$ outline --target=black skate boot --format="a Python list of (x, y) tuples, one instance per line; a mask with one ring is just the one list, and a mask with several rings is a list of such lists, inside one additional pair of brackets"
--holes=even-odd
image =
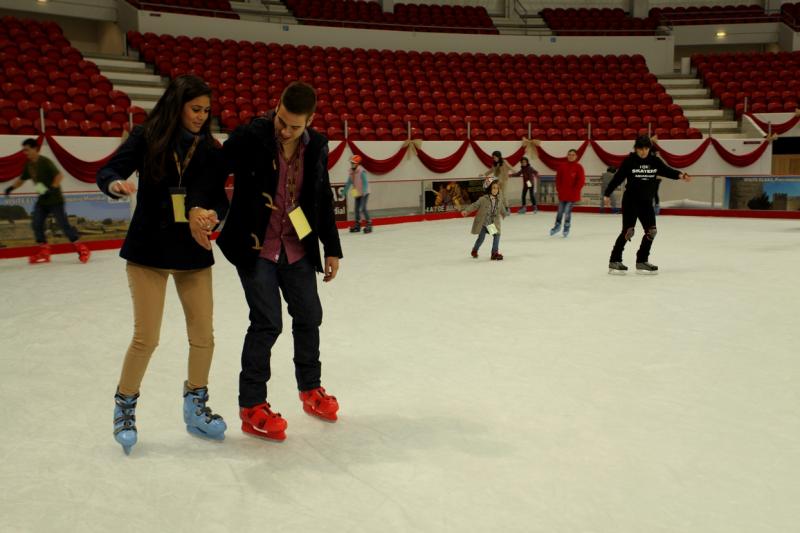
[(360, 232), (361, 230), (360, 224), (358, 223), (357, 223), (352, 226), (349, 231), (352, 233)]
[(627, 272), (628, 268), (620, 261), (613, 261), (609, 263), (609, 274), (618, 275), (623, 275)]
[(364, 234), (368, 234), (372, 232), (372, 226), (369, 222), (365, 227), (364, 230)]
[(636, 262), (636, 270), (637, 274), (655, 275), (658, 274), (658, 267), (648, 262)]

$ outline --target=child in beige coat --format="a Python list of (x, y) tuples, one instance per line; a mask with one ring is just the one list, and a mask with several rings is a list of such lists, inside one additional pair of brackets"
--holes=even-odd
[(471, 212), (477, 210), (472, 227), (472, 234), (478, 235), (471, 253), (472, 258), (478, 258), (478, 250), (482, 244), (487, 234), (491, 234), (493, 239), (491, 255), (491, 260), (503, 260), (503, 255), (499, 253), (501, 223), (508, 210), (506, 202), (500, 191), (500, 186), (498, 180), (491, 180), (486, 188), (486, 194), (470, 205), (465, 207), (461, 212), (465, 217)]

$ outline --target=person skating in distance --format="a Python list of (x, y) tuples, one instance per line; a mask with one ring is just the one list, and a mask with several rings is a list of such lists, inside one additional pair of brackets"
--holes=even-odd
[(691, 177), (685, 173), (670, 167), (651, 152), (652, 143), (650, 138), (645, 135), (637, 138), (634, 145), (634, 151), (625, 159), (613, 178), (604, 191), (604, 206), (608, 209), (611, 205), (611, 195), (622, 182), (627, 180), (626, 186), (622, 199), (622, 230), (617, 238), (611, 253), (609, 265), (609, 274), (624, 274), (628, 269), (622, 262), (622, 255), (625, 244), (634, 237), (636, 221), (640, 221), (643, 227), (644, 233), (636, 258), (636, 273), (653, 274), (658, 273), (658, 267), (648, 262), (650, 251), (657, 232), (653, 200), (657, 186), (657, 178), (661, 176), (669, 179), (690, 181)]

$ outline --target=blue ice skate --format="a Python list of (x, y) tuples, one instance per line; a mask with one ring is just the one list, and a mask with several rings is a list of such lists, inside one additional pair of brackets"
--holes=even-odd
[(114, 424), (114, 438), (122, 447), (126, 455), (129, 455), (132, 448), (137, 443), (137, 429), (135, 423), (135, 411), (139, 394), (132, 396), (126, 396), (117, 391), (115, 395)]
[(550, 230), (550, 236), (553, 236), (558, 233), (561, 227), (561, 225), (562, 224), (558, 223)]
[(226, 424), (221, 416), (213, 413), (206, 403), (209, 399), (207, 386), (194, 390), (188, 389), (188, 382), (185, 382), (183, 394), (184, 399), (183, 412), (184, 419), (188, 432), (194, 435), (215, 440), (224, 440), (224, 433), (227, 428)]

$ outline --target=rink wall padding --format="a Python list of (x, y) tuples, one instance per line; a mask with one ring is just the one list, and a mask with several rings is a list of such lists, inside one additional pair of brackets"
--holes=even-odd
[[(800, 219), (800, 211), (735, 210), (723, 209), (695, 209), (663, 208), (658, 215), (707, 217), (746, 218), (788, 219)], [(407, 223), (460, 218), (460, 212), (452, 212), (373, 218), (372, 222), (373, 226), (389, 225)], [(27, 257), (37, 252), (39, 246), (27, 246), (23, 247), (0, 248), (0, 259)], [(123, 243), (122, 239), (108, 240), (81, 241), (93, 250), (119, 249)], [(72, 243), (60, 243), (51, 245), (51, 254), (58, 254), (75, 253)], [(582, 206), (575, 206), (572, 212), (599, 213), (600, 209), (596, 207)], [(340, 221), (336, 223), (338, 229), (346, 229), (352, 225), (353, 221)], [(539, 211), (556, 211), (557, 205), (539, 205)], [(515, 207), (511, 210), (516, 213), (519, 209)], [(212, 239), (216, 238), (217, 234), (213, 234)]]

